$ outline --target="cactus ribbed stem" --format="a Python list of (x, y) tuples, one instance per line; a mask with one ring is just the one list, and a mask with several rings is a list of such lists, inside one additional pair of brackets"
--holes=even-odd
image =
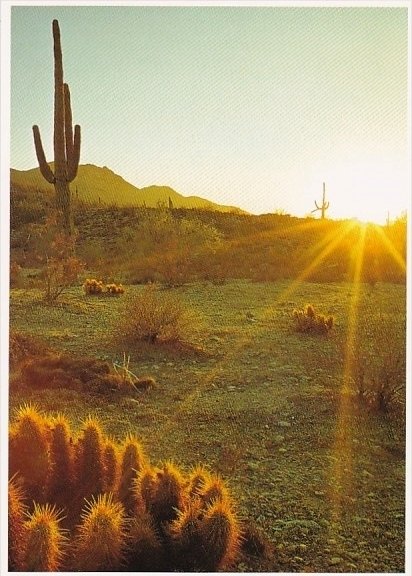
[(53, 20), (54, 70), (54, 172), (47, 163), (38, 126), (33, 126), (33, 133), (36, 153), (41, 173), (47, 182), (54, 184), (56, 195), (56, 204), (61, 217), (63, 227), (66, 233), (71, 234), (72, 230), (69, 183), (76, 177), (80, 158), (80, 126), (75, 126), (73, 135), (72, 116), (69, 86), (63, 82), (63, 64), (59, 24), (57, 20)]

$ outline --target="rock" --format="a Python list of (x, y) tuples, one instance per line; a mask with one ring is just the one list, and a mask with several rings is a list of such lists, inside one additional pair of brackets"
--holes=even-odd
[(291, 423), (286, 421), (278, 421), (277, 424), (279, 427), (288, 428), (286, 427), (291, 427)]

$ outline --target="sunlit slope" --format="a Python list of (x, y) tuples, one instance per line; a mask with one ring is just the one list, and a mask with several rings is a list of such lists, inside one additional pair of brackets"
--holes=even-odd
[[(79, 165), (78, 175), (71, 185), (72, 196), (87, 203), (96, 204), (122, 206), (139, 206), (156, 207), (160, 204), (168, 205), (170, 199), (175, 208), (205, 208), (224, 212), (241, 211), (238, 208), (220, 205), (196, 196), (184, 196), (167, 186), (152, 185), (147, 187), (138, 188), (128, 182), (107, 167), (99, 167), (91, 164)], [(39, 169), (35, 168), (27, 171), (22, 171), (11, 169), (11, 186), (26, 189), (35, 189), (39, 191), (53, 191), (53, 186), (47, 183), (41, 175)]]

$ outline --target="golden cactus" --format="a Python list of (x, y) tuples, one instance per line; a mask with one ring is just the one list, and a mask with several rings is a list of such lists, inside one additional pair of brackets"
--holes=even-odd
[(51, 471), (48, 488), (48, 500), (54, 503), (59, 507), (63, 507), (68, 508), (72, 497), (72, 492), (74, 488), (74, 457), (71, 433), (68, 421), (61, 413), (57, 417), (52, 420), (50, 449)]
[(124, 441), (120, 449), (121, 455), (121, 467), (119, 485), (117, 493), (118, 497), (123, 504), (127, 513), (132, 513), (136, 506), (135, 492), (133, 491), (134, 482), (138, 474), (146, 465), (146, 459), (141, 444), (133, 435), (129, 434)]
[(48, 421), (34, 405), (24, 404), (17, 412), (16, 419), (10, 427), (9, 436), (9, 463), (11, 475), (18, 474), (22, 479), (27, 498), (40, 502), (44, 501), (45, 491), (49, 479), (50, 471), (50, 426)]
[(112, 493), (100, 495), (88, 501), (81, 517), (81, 523), (78, 528), (73, 547), (73, 569), (80, 571), (105, 571), (110, 570), (117, 571), (121, 569), (124, 559), (126, 544), (125, 515), (122, 505), (118, 502), (113, 501)]
[(12, 477), (8, 483), (8, 562), (9, 570), (17, 570), (17, 567), (21, 564), (24, 527), (25, 516), (27, 509), (25, 502), (24, 492), (16, 477)]
[(38, 572), (43, 571), (53, 572), (57, 571), (61, 568), (64, 555), (64, 550), (67, 540), (67, 538), (59, 525), (61, 518), (61, 513), (48, 504), (44, 505), (39, 505), (35, 503), (34, 510), (29, 516), (24, 524), (23, 543), (23, 550), (17, 570), (20, 571), (34, 571)]

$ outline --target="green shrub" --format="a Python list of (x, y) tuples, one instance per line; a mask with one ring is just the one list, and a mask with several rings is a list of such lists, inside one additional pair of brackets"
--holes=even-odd
[(316, 313), (314, 307), (310, 304), (308, 304), (301, 310), (294, 309), (293, 316), (295, 323), (295, 329), (297, 332), (314, 334), (327, 334), (332, 328), (334, 324), (334, 318), (331, 316), (327, 317), (322, 314)]
[[(9, 556), (9, 565), (21, 570), (129, 571), (158, 570), (216, 571), (230, 568), (236, 560), (241, 540), (241, 530), (229, 492), (222, 481), (200, 466), (187, 475), (169, 461), (157, 467), (152, 466), (135, 437), (130, 434), (121, 444), (109, 440), (96, 419), (88, 417), (77, 440), (67, 421), (62, 415), (55, 418), (38, 413), (34, 407), (24, 407), (18, 413), (16, 421), (10, 424), (10, 457), (13, 462), (19, 460), (24, 441), (24, 453), (34, 455), (27, 465), (17, 467), (21, 485), (18, 489), (14, 479), (9, 484), (9, 516), (12, 522)], [(27, 521), (23, 517), (26, 506), (22, 496), (24, 492), (41, 495), (47, 492), (47, 502), (40, 503), (27, 501)], [(16, 444), (16, 430), (22, 427), (22, 418), (35, 423), (25, 427), (37, 433), (27, 434)], [(74, 462), (74, 484), (62, 480)], [(39, 468), (33, 472), (34, 457)], [(66, 451), (65, 455), (56, 454), (59, 449)], [(65, 532), (61, 527), (64, 518)]]

